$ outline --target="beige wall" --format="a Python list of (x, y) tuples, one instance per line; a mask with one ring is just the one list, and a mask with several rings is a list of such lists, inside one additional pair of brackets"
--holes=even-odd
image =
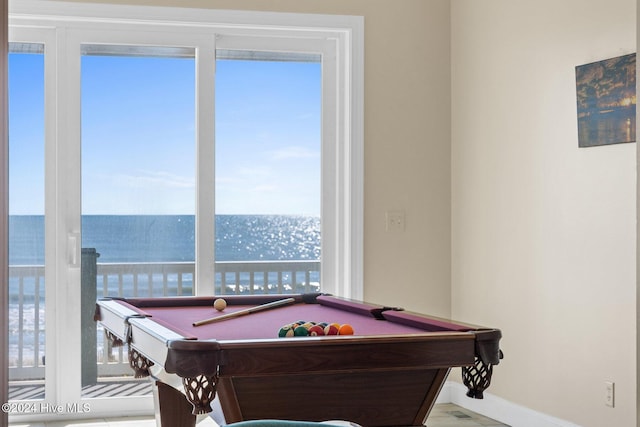
[[(636, 307), (635, 303), (636, 143), (584, 149), (577, 146), (575, 66), (636, 51), (636, 0), (548, 0), (526, 1), (500, 0), (452, 0), (452, 315), (457, 318), (503, 328), (505, 359), (498, 368), (492, 392), (515, 403), (586, 427), (636, 426)], [(604, 406), (604, 380), (616, 383), (616, 409)]]

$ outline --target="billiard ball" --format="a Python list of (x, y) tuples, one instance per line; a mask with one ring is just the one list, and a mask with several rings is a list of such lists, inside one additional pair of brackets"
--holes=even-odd
[(219, 298), (214, 301), (213, 306), (216, 310), (221, 311), (225, 309), (227, 305), (227, 301), (221, 298)]
[(293, 337), (294, 335), (294, 328), (290, 325), (284, 325), (279, 331), (278, 336), (282, 338), (285, 337)]
[(324, 334), (327, 335), (337, 335), (338, 333), (338, 327), (335, 326), (337, 325), (331, 324), (329, 325), (327, 325), (324, 329)]
[(308, 329), (309, 335), (310, 336), (324, 336), (324, 328), (321, 327), (323, 326), (318, 325), (314, 325)]
[(308, 333), (309, 335), (308, 329), (303, 326), (299, 326), (295, 328), (294, 332), (294, 336), (308, 336)]
[(352, 326), (348, 324), (345, 324), (341, 325), (338, 331), (338, 334), (341, 335), (352, 335), (354, 334), (354, 330)]

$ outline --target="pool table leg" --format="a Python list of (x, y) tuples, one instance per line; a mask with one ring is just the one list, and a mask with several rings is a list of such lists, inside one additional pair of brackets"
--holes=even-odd
[(432, 411), (433, 408), (451, 369), (452, 368), (442, 368), (444, 369), (439, 369), (434, 379), (433, 383), (437, 387), (431, 387), (424, 402), (419, 413), (419, 415), (415, 421), (416, 424), (423, 423), (424, 427), (428, 427), (428, 424), (426, 424), (428, 418), (428, 414)]
[(196, 423), (196, 416), (192, 414), (193, 405), (186, 399), (184, 394), (172, 387), (160, 381), (156, 381), (157, 394), (156, 419), (159, 426), (164, 427), (195, 427)]

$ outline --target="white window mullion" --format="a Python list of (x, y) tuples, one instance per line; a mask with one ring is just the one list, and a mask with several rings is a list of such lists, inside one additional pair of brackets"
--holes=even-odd
[(340, 136), (338, 130), (338, 112), (339, 100), (335, 95), (337, 84), (337, 75), (336, 71), (337, 59), (335, 49), (325, 49), (322, 58), (322, 166), (321, 190), (322, 200), (321, 212), (322, 222), (322, 248), (321, 281), (323, 291), (337, 295), (350, 296), (344, 292), (346, 283), (342, 280), (345, 263), (341, 261), (341, 254), (344, 248), (342, 242), (345, 238), (339, 218), (341, 208), (339, 203), (341, 193), (340, 183), (341, 163), (342, 157), (339, 152)]
[(55, 306), (63, 309), (53, 310), (56, 317), (56, 331), (54, 360), (47, 361), (47, 365), (52, 365), (55, 373), (56, 404), (63, 404), (80, 401), (81, 360), (80, 341), (81, 334), (80, 327), (80, 247), (81, 225), (80, 211), (81, 207), (80, 174), (81, 167), (80, 156), (80, 41), (76, 34), (69, 30), (60, 27), (58, 34), (57, 52), (58, 56), (56, 75), (57, 98), (56, 113), (58, 120), (54, 166), (55, 186), (55, 263)]
[(352, 26), (349, 30), (342, 33), (340, 39), (341, 58), (344, 63), (340, 68), (339, 78), (341, 87), (339, 91), (345, 111), (340, 116), (342, 133), (348, 142), (348, 166), (345, 175), (350, 190), (348, 202), (349, 210), (346, 220), (349, 224), (348, 262), (350, 266), (349, 279), (351, 286), (349, 294), (356, 299), (364, 299), (364, 277), (363, 273), (364, 231), (363, 223), (364, 213), (364, 27), (364, 22), (361, 18), (352, 21)]
[(364, 299), (363, 258), (363, 246), (364, 234), (363, 227), (364, 205), (364, 138), (363, 134), (364, 124), (364, 49), (362, 35), (362, 21), (356, 21), (354, 30), (342, 32), (336, 40), (339, 60), (336, 77), (338, 105), (336, 109), (337, 129), (339, 137), (338, 149), (341, 157), (341, 170), (339, 187), (342, 191), (341, 198), (338, 203), (340, 207), (339, 221), (343, 228), (342, 252), (339, 261), (345, 264), (342, 279), (347, 284), (342, 294), (357, 299)]
[[(45, 109), (44, 113), (45, 123), (45, 274), (45, 297), (50, 303), (45, 302), (45, 358), (50, 352), (54, 362), (57, 349), (56, 340), (58, 332), (56, 314), (56, 310), (51, 310), (47, 308), (56, 301), (56, 282), (57, 270), (56, 253), (57, 249), (56, 226), (56, 181), (56, 144), (58, 129), (56, 110), (58, 101), (56, 92), (58, 69), (58, 57), (57, 40), (60, 36), (59, 31), (47, 30), (48, 36), (45, 42), (45, 86)], [(57, 382), (55, 363), (45, 363), (45, 399), (52, 399), (54, 402), (57, 397), (55, 386)]]
[(196, 219), (195, 234), (196, 238), (195, 257), (195, 272), (194, 283), (196, 295), (214, 295), (215, 273), (215, 196), (214, 192), (215, 184), (215, 122), (214, 118), (215, 88), (215, 37), (211, 37), (196, 49), (196, 186)]
[(322, 171), (323, 223), (322, 274), (323, 286), (329, 292), (356, 299), (362, 299), (364, 295), (363, 270), (363, 178), (364, 174), (363, 141), (363, 72), (364, 66), (363, 41), (360, 35), (361, 28), (357, 31), (340, 33), (335, 39), (326, 41), (333, 46), (326, 50), (332, 54), (323, 57), (323, 164)]

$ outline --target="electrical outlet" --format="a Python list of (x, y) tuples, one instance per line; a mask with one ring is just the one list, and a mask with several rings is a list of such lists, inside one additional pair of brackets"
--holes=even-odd
[(605, 381), (605, 405), (613, 408), (615, 404), (615, 383), (610, 381)]
[(405, 215), (404, 211), (397, 210), (395, 211), (386, 211), (386, 232), (400, 232), (405, 230)]

